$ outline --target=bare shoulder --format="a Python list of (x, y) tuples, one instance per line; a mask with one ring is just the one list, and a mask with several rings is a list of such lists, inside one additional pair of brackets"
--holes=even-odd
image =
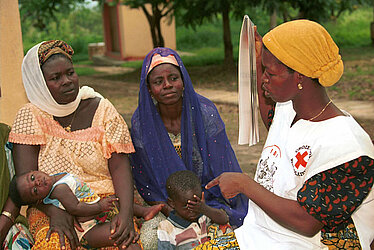
[(50, 198), (55, 199), (59, 199), (64, 195), (65, 195), (71, 191), (68, 185), (63, 183), (56, 185), (52, 192), (51, 191)]

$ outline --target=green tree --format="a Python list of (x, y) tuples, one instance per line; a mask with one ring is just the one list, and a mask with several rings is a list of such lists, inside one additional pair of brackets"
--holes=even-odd
[(33, 20), (27, 19), (21, 23), (23, 44), (25, 52), (37, 43), (44, 41), (55, 39), (63, 40), (72, 46), (75, 52), (74, 61), (88, 59), (88, 44), (91, 43), (103, 42), (102, 13), (100, 6), (91, 7), (84, 4), (76, 6), (73, 10), (68, 13), (56, 13), (55, 18), (56, 22), (51, 20), (44, 25), (46, 25), (44, 29), (40, 30), (33, 25)]
[(230, 66), (234, 66), (233, 47), (231, 37), (230, 19), (230, 15), (234, 15), (236, 17), (240, 16), (241, 19), (244, 14), (246, 7), (256, 5), (261, 1), (254, 0), (250, 1), (242, 0), (176, 0), (176, 8), (180, 12), (181, 18), (185, 26), (190, 26), (194, 29), (197, 25), (201, 25), (205, 20), (210, 20), (215, 17), (220, 16), (222, 17), (223, 38), (224, 46), (224, 61), (225, 65)]
[(78, 3), (84, 3), (85, 0), (52, 0), (54, 1), (48, 0), (19, 0), (19, 6), (22, 23), (27, 20), (30, 20), (33, 26), (37, 28), (40, 31), (45, 30), (48, 23), (52, 21), (57, 22), (56, 13), (68, 13), (75, 8)]
[(373, 9), (373, 19), (371, 23), (370, 24), (370, 33), (371, 39), (371, 43), (374, 47), (374, 0), (372, 0), (372, 6), (371, 6)]
[(343, 12), (348, 11), (353, 11), (361, 5), (366, 5), (370, 4), (371, 0), (312, 0), (314, 1), (306, 0), (263, 0), (263, 7), (267, 10), (269, 14), (273, 13), (275, 11), (283, 16), (283, 21), (287, 21), (297, 19), (301, 19), (303, 18), (320, 22), (328, 20), (336, 20)]
[[(161, 30), (161, 18), (171, 18), (174, 8), (174, 1), (170, 0), (120, 0), (119, 2), (132, 8), (140, 8), (144, 13), (150, 26), (150, 30), (152, 38), (153, 46), (156, 47), (164, 47), (164, 41)], [(148, 5), (151, 8), (147, 8)]]

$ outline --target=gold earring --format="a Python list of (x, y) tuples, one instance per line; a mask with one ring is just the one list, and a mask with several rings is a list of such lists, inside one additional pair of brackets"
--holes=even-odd
[(303, 87), (301, 83), (301, 82), (297, 84), (298, 89), (301, 90), (303, 89)]

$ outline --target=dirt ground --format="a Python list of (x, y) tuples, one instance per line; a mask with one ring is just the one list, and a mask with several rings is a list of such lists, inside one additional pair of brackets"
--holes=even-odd
[[(80, 81), (81, 85), (86, 85), (91, 86), (97, 91), (110, 100), (123, 116), (130, 127), (131, 123), (131, 117), (137, 106), (138, 98), (140, 72), (136, 69), (134, 72), (118, 67), (102, 67), (94, 69), (103, 73), (92, 76), (80, 76)], [(220, 101), (215, 103), (226, 126), (228, 136), (236, 155), (242, 169), (250, 175), (253, 176), (261, 151), (267, 135), (267, 132), (261, 121), (260, 124), (260, 141), (257, 145), (250, 147), (237, 145), (238, 133), (238, 106), (227, 101)], [(339, 83), (342, 87), (338, 89), (333, 89), (328, 93), (333, 100), (338, 99), (341, 105), (351, 108), (355, 105), (354, 98), (350, 97), (348, 92), (352, 89), (352, 85), (357, 86), (357, 83), (351, 82), (351, 79), (346, 79), (343, 83)], [(368, 115), (357, 116), (356, 119), (369, 134), (374, 141), (374, 110), (370, 105), (369, 108), (364, 108), (358, 111)], [(204, 85), (198, 84), (198, 89), (209, 88), (211, 95), (215, 95), (211, 91), (214, 87), (227, 90), (232, 92), (235, 91), (235, 82), (224, 85), (213, 78), (214, 84), (206, 84)], [(368, 76), (366, 78), (362, 92), (365, 93), (365, 90), (373, 91), (374, 76)], [(373, 102), (374, 98), (371, 96), (363, 98), (368, 102)], [(226, 81), (223, 75), (220, 80)], [(362, 100), (362, 96), (355, 99)], [(370, 81), (366, 81), (368, 77), (371, 78)], [(190, 72), (191, 77), (194, 83), (193, 77)]]

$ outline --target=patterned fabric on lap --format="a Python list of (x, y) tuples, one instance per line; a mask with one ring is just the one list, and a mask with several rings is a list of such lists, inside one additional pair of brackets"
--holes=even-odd
[(227, 249), (238, 250), (240, 249), (237, 241), (235, 237), (235, 236), (234, 232), (232, 232), (216, 238), (206, 242), (205, 243), (200, 245), (193, 249), (198, 250), (214, 250)]

